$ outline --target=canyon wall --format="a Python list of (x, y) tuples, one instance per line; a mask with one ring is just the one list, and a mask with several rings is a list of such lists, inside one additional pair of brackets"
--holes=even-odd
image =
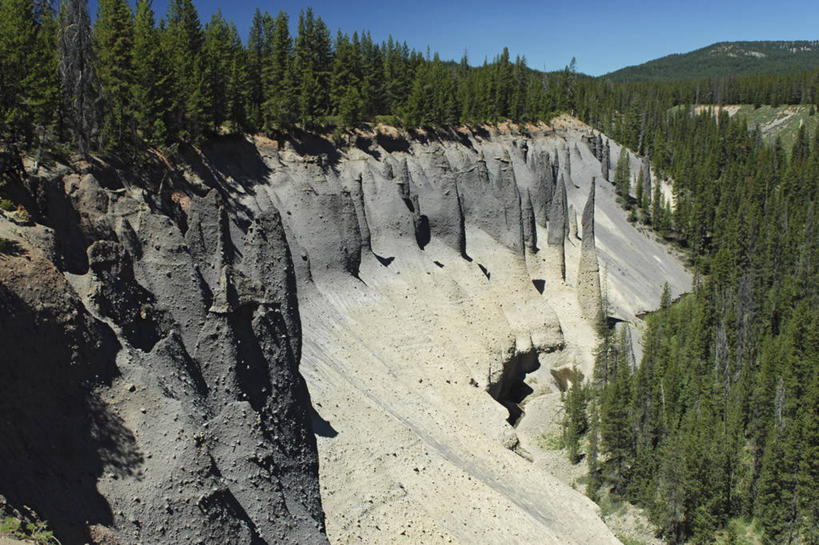
[[(182, 152), (177, 164), (158, 159), (139, 167), (98, 163), (50, 167), (21, 185), (20, 196), (38, 224), (22, 226), (0, 218), (0, 236), (15, 241), (15, 250), (0, 256), (0, 303), (3, 331), (20, 339), (3, 360), (2, 371), (13, 378), (0, 386), (5, 432), (16, 439), (0, 447), (2, 458), (16, 461), (0, 470), (0, 491), (10, 503), (32, 505), (64, 536), (99, 543), (106, 535), (123, 543), (409, 543), (617, 543), (594, 504), (553, 471), (542, 445), (569, 368), (590, 376), (597, 340), (594, 311), (606, 296), (609, 314), (639, 331), (638, 313), (656, 308), (665, 281), (676, 295), (690, 287), (690, 276), (666, 248), (628, 222), (606, 181), (587, 127), (565, 117), (552, 126), (409, 133), (390, 128), (356, 132), (341, 146), (308, 134), (280, 142), (262, 137), (224, 137)], [(584, 210), (579, 234), (574, 210)]]

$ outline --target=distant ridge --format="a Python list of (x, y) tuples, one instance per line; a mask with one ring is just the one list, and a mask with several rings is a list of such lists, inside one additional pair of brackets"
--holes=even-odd
[(688, 53), (668, 55), (636, 66), (629, 66), (602, 76), (604, 78), (622, 82), (661, 81), (707, 78), (717, 76), (743, 76), (755, 74), (784, 74), (808, 71), (819, 67), (819, 41), (740, 41), (736, 42), (720, 42)]

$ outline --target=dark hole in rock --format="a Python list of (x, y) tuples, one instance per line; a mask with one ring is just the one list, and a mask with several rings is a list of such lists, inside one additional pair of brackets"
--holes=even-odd
[(392, 262), (394, 261), (395, 257), (393, 256), (389, 257), (385, 257), (379, 256), (379, 255), (374, 253), (374, 254), (376, 258), (382, 266), (389, 267)]
[(525, 375), (538, 369), (540, 365), (536, 351), (531, 351), (517, 355), (503, 364), (503, 371), (499, 380), (495, 383), (489, 385), (489, 394), (508, 409), (509, 415), (507, 421), (515, 427), (524, 413), (519, 404), (534, 391), (525, 381)]
[(478, 262), (478, 266), (482, 272), (488, 280), (491, 279), (491, 274), (486, 267), (479, 263)]
[(429, 242), (430, 242), (431, 238), (431, 233), (430, 229), (429, 218), (425, 215), (421, 215), (420, 220), (417, 226), (416, 231), (416, 240), (419, 247), (422, 251)]
[(617, 324), (624, 321), (623, 319), (615, 316), (610, 315), (606, 315), (606, 323), (607, 327), (611, 330), (613, 330)]
[(534, 286), (540, 294), (543, 294), (545, 290), (545, 280), (541, 279), (532, 279), (532, 282)]
[(410, 198), (402, 198), (403, 201), (407, 207), (409, 211), (414, 213), (415, 211), (414, 206)]

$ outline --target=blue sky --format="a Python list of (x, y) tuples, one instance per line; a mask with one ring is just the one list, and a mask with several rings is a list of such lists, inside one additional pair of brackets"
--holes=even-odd
[[(624, 66), (636, 64), (672, 53), (682, 53), (720, 41), (749, 40), (819, 40), (819, 6), (815, 0), (726, 0), (622, 1), (578, 0), (504, 2), (500, 0), (426, 0), (394, 1), (316, 0), (312, 2), (285, 0), (264, 3), (249, 1), (220, 2), (215, 0), (193, 0), (204, 24), (218, 8), (228, 20), (235, 21), (244, 40), (256, 6), (275, 14), (280, 10), (289, 12), (293, 26), (300, 10), (312, 5), (315, 13), (323, 18), (334, 36), (338, 28), (350, 33), (363, 29), (370, 30), (375, 40), (380, 42), (390, 35), (421, 51), (429, 47), (444, 59), (459, 59), (466, 50), (470, 64), (480, 64), (486, 56), (490, 59), (508, 45), (512, 56), (523, 55), (532, 68), (552, 70), (562, 68), (575, 56), (579, 72), (600, 75)], [(167, 0), (153, 0), (158, 19), (166, 12)], [(88, 4), (93, 16), (97, 4), (91, 0)]]

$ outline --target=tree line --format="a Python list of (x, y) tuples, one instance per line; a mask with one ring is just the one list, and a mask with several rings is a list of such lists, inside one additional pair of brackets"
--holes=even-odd
[(127, 0), (101, 0), (92, 26), (84, 0), (64, 0), (56, 10), (48, 0), (1, 0), (0, 7), (0, 105), (0, 138), (29, 149), (45, 138), (53, 142), (74, 141), (82, 152), (120, 153), (146, 146), (162, 146), (180, 142), (195, 143), (209, 136), (226, 132), (271, 132), (332, 126), (343, 127), (381, 120), (410, 127), (503, 120), (530, 121), (547, 118), (557, 110), (570, 109), (578, 79), (572, 67), (551, 75), (530, 70), (522, 57), (511, 58), (508, 49), (477, 67), (470, 66), (465, 55), (459, 63), (442, 61), (438, 55), (423, 54), (391, 38), (378, 44), (368, 32), (331, 35), (326, 23), (309, 8), (299, 14), (296, 34), (291, 35), (288, 14), (255, 11), (247, 40), (243, 41), (235, 25), (217, 12), (203, 25), (191, 0), (171, 0), (167, 14), (158, 21), (150, 0), (139, 0), (133, 12)]

